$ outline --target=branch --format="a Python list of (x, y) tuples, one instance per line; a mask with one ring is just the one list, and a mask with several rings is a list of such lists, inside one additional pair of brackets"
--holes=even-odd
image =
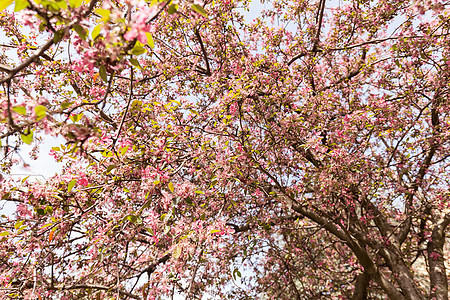
[[(243, 225), (237, 225), (230, 222), (227, 222), (225, 225), (232, 227), (236, 233), (244, 232), (252, 229), (258, 226), (259, 225), (253, 225), (249, 224)], [(305, 217), (297, 215), (294, 215), (290, 216), (280, 217), (280, 218), (276, 220), (284, 221), (287, 220), (293, 220), (302, 219)], [(270, 226), (274, 226), (278, 224), (280, 224), (274, 221), (272, 221), (268, 223), (265, 223)]]
[[(414, 36), (397, 36), (384, 38), (376, 39), (341, 47), (329, 48), (324, 49), (322, 48), (313, 49), (309, 51), (303, 51), (291, 58), (287, 64), (289, 66), (298, 59), (307, 55), (311, 53), (319, 53), (324, 52), (326, 53), (335, 51), (348, 50), (360, 47), (365, 45), (376, 44), (387, 41), (391, 40), (404, 39), (424, 39), (424, 36), (412, 35)], [(450, 35), (450, 33), (445, 33), (447, 34), (435, 35), (433, 37), (444, 37)], [(430, 37), (425, 37), (428, 38)]]
[[(67, 286), (59, 286), (54, 287), (54, 289), (61, 290), (65, 290), (84, 289), (89, 289), (104, 290), (109, 291), (115, 288), (111, 287), (110, 287), (98, 285), (80, 284), (77, 285)], [(128, 292), (122, 290), (118, 290), (119, 294), (129, 297), (133, 299), (141, 300), (141, 298), (140, 297)]]
[(415, 181), (411, 184), (412, 191), (408, 195), (406, 200), (405, 207), (407, 218), (406, 222), (399, 231), (398, 235), (398, 239), (401, 245), (405, 241), (409, 233), (411, 227), (412, 221), (412, 214), (410, 213), (412, 206), (413, 199), (415, 195), (418, 190), (419, 186), (422, 182), (428, 169), (432, 163), (432, 159), (435, 154), (438, 147), (437, 139), (436, 135), (440, 132), (440, 123), (439, 119), (437, 103), (441, 92), (437, 91), (432, 101), (431, 116), (432, 122), (433, 134), (430, 141), (430, 148), (416, 176)]
[(351, 249), (361, 265), (365, 268), (364, 269), (373, 280), (379, 284), (382, 289), (386, 292), (391, 299), (401, 300), (406, 299), (391, 282), (381, 273), (368, 253), (349, 233), (338, 226), (335, 222), (338, 222), (326, 216), (318, 209), (311, 209), (305, 206), (297, 204), (296, 199), (288, 193), (284, 187), (278, 182), (276, 178), (258, 164), (258, 168), (270, 178), (275, 184), (280, 193), (285, 197), (289, 207), (294, 211), (320, 225), (330, 233), (345, 242), (346, 245)]
[(440, 219), (432, 230), (431, 239), (428, 243), (427, 248), (429, 266), (430, 282), (430, 299), (444, 300), (448, 300), (448, 284), (446, 272), (444, 252), (443, 250), (445, 242), (445, 231), (450, 222), (450, 214), (446, 214), (442, 219)]
[(363, 300), (367, 299), (367, 290), (370, 282), (370, 278), (367, 272), (365, 270), (364, 272), (356, 276), (356, 280), (354, 294), (353, 292), (352, 300)]
[[(322, 162), (316, 159), (312, 153), (308, 147), (308, 149), (304, 149), (299, 143), (296, 143), (292, 145), (293, 149), (300, 153), (311, 163), (317, 168), (321, 168), (323, 166)], [(300, 142), (302, 142), (301, 140)]]
[[(0, 84), (9, 81), (19, 72), (27, 67), (32, 63), (38, 61), (39, 57), (43, 56), (45, 51), (47, 51), (54, 43), (54, 37), (50, 38), (45, 44), (26, 60), (18, 66), (8, 71), (9, 74), (1, 79), (0, 80)], [(92, 10), (96, 4), (98, 0), (92, 0), (90, 4), (87, 12), (83, 14), (83, 17), (86, 17)], [(68, 24), (63, 30), (66, 33), (76, 24), (80, 21), (76, 19)]]
[(147, 274), (151, 274), (155, 271), (157, 266), (160, 264), (167, 262), (170, 259), (171, 255), (170, 253), (169, 253), (159, 259), (154, 263), (149, 266), (140, 272), (140, 274), (147, 273)]
[(200, 250), (200, 254), (199, 254), (197, 263), (193, 271), (192, 277), (190, 281), (188, 289), (186, 293), (186, 299), (189, 299), (189, 297), (191, 293), (192, 288), (195, 282), (195, 278), (199, 267), (200, 265), (201, 259), (203, 255), (203, 246)]
[(197, 38), (200, 44), (201, 49), (203, 54), (206, 65), (206, 75), (210, 76), (211, 74), (210, 66), (208, 56), (207, 58), (207, 53), (203, 43), (202, 39), (198, 30), (196, 28), (194, 31)]
[(320, 34), (323, 20), (323, 16), (325, 7), (325, 4), (326, 0), (321, 0), (319, 4), (318, 19), (317, 24), (318, 22), (318, 26), (314, 43), (313, 50), (317, 49), (319, 42), (320, 38)]
[(120, 124), (116, 134), (116, 136), (113, 140), (113, 142), (111, 146), (111, 149), (114, 149), (116, 143), (120, 135), (120, 133), (124, 124), (126, 116), (128, 112), (131, 102), (133, 98), (133, 77), (134, 75), (133, 70), (133, 66), (130, 66), (130, 73), (131, 71), (130, 78), (130, 92), (128, 102), (124, 113)]
[(360, 61), (355, 69), (351, 71), (346, 75), (342, 77), (338, 80), (329, 86), (324, 87), (319, 91), (321, 92), (333, 87), (343, 82), (346, 82), (350, 80), (354, 77), (358, 75), (361, 71), (364, 65), (365, 59), (366, 59), (367, 49), (363, 49)]

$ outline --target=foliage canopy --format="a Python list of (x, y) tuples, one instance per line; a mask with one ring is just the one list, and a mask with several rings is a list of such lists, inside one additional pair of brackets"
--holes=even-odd
[[(0, 195), (3, 203), (14, 203), (16, 210), (0, 217), (0, 293), (2, 298), (21, 299), (166, 299), (175, 294), (191, 299), (304, 299), (333, 298), (448, 299), (447, 250), (445, 240), (450, 217), (449, 171), (450, 5), (449, 1), (365, 0), (275, 0), (257, 4), (235, 0), (178, 1), (108, 0), (10, 0), (1, 2), (0, 106), (1, 175)], [(45, 181), (9, 176), (12, 166), (20, 162), (17, 152), (24, 143), (37, 147), (48, 136), (61, 136), (66, 141), (50, 153), (64, 165), (62, 171)]]

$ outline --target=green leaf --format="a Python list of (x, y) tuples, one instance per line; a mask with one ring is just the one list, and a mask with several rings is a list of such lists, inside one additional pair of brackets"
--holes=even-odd
[(44, 229), (53, 225), (55, 224), (53, 223), (46, 223), (48, 224), (44, 224), (41, 228), (42, 229)]
[(170, 15), (176, 12), (178, 8), (178, 5), (177, 4), (173, 4), (169, 6), (168, 11), (169, 15)]
[(131, 54), (134, 55), (138, 56), (139, 55), (146, 53), (147, 51), (143, 46), (142, 48), (142, 44), (138, 43), (137, 42), (131, 51)]
[(137, 67), (137, 68), (142, 70), (142, 66), (140, 65), (139, 61), (133, 58), (130, 58), (129, 60), (131, 64)]
[(129, 148), (129, 145), (126, 146), (120, 149), (120, 153), (122, 156), (125, 155)]
[(107, 78), (106, 67), (103, 65), (101, 65), (99, 69), (99, 72), (100, 76), (103, 80), (103, 81), (107, 82), (108, 79)]
[(39, 26), (39, 31), (41, 32), (45, 30), (47, 26), (47, 22), (45, 20), (41, 22)]
[(214, 229), (216, 230), (211, 230), (210, 233), (211, 233), (214, 234), (212, 233), (222, 232), (222, 230), (220, 230)]
[(69, 3), (70, 7), (74, 8), (78, 8), (83, 2), (83, 0), (69, 0)]
[(56, 2), (56, 6), (60, 9), (66, 10), (67, 8), (67, 4), (65, 0), (57, 0)]
[(109, 165), (107, 168), (106, 173), (110, 173), (111, 171), (112, 170), (117, 167), (115, 166), (117, 165)]
[(17, 220), (14, 226), (14, 227), (16, 230), (20, 228), (24, 222), (24, 220)]
[(7, 8), (13, 1), (14, 0), (3, 0), (1, 1), (0, 2), (0, 11), (1, 11)]
[(53, 40), (55, 44), (60, 42), (63, 38), (65, 34), (65, 33), (64, 29), (59, 29), (61, 30), (56, 31), (54, 36), (53, 39)]
[(61, 104), (61, 108), (64, 109), (65, 109), (71, 106), (74, 102), (64, 102), (62, 103)]
[(239, 270), (236, 268), (235, 268), (233, 272), (233, 277), (236, 281), (236, 277), (237, 277), (241, 278), (241, 274)]
[(95, 39), (100, 33), (103, 26), (103, 24), (99, 24), (93, 29), (92, 34), (92, 39), (95, 40)]
[(180, 246), (176, 246), (173, 250), (172, 254), (173, 258), (178, 259), (181, 255), (182, 251), (182, 247)]
[(101, 152), (102, 156), (107, 157), (111, 157), (115, 155), (110, 151), (107, 149), (105, 149), (102, 153)]
[(110, 12), (111, 14), (110, 10), (100, 8), (95, 11), (95, 13), (96, 13), (101, 16), (102, 16), (102, 21), (108, 21), (110, 17)]
[(82, 119), (83, 115), (83, 113), (81, 113), (79, 114), (70, 116), (70, 119), (75, 123)]
[(8, 231), (4, 231), (0, 233), (0, 237), (3, 237), (8, 235), (11, 233)]
[(174, 191), (174, 186), (172, 182), (169, 182), (168, 185), (169, 190), (173, 193)]
[(205, 194), (203, 191), (197, 190), (194, 192), (197, 194)]
[(15, 6), (14, 11), (17, 12), (22, 10), (28, 7), (29, 6), (29, 2), (26, 0), (15, 0)]
[(207, 17), (207, 14), (203, 7), (197, 4), (192, 4), (191, 8), (198, 13), (205, 17)]
[(211, 181), (210, 186), (210, 188), (214, 187), (218, 182), (216, 178), (215, 178)]
[(37, 120), (40, 120), (45, 117), (46, 113), (46, 107), (41, 105), (37, 105), (39, 106), (36, 106), (34, 110), (35, 110), (35, 115), (36, 113)]
[(82, 40), (86, 40), (87, 34), (86, 30), (80, 25), (79, 24), (75, 24), (74, 26), (73, 24), (73, 28), (77, 33)]
[(69, 182), (68, 187), (68, 192), (72, 192), (71, 191), (75, 185), (77, 181), (77, 179), (73, 179)]
[(130, 221), (130, 222), (134, 224), (137, 223), (138, 218), (134, 215), (128, 215), (124, 218), (126, 219)]
[(44, 209), (40, 208), (36, 210), (36, 211), (38, 215), (45, 215), (46, 213)]
[(146, 33), (147, 41), (147, 45), (151, 47), (149, 48), (152, 48), (153, 50), (154, 46), (154, 41), (152, 36), (150, 32), (146, 32), (145, 35)]
[(32, 143), (33, 139), (33, 133), (31, 130), (29, 133), (25, 135), (26, 134), (21, 134), (21, 138), (23, 142), (29, 145)]
[(53, 207), (52, 206), (48, 206), (45, 208), (45, 212), (51, 214), (53, 213)]
[(22, 106), (17, 106), (19, 107), (14, 107), (12, 108), (14, 112), (15, 112), (22, 115), (26, 115), (26, 108)]

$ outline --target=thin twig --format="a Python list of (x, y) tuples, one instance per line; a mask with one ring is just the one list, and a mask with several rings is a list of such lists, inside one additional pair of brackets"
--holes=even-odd
[(128, 102), (124, 113), (120, 124), (116, 134), (116, 136), (113, 140), (113, 142), (111, 146), (111, 149), (114, 149), (116, 143), (118, 139), (125, 121), (131, 102), (133, 98), (133, 77), (134, 75), (133, 70), (133, 66), (130, 66), (130, 73), (131, 71), (130, 78), (130, 92)]
[[(19, 72), (27, 67), (34, 62), (38, 61), (39, 57), (43, 56), (46, 51), (54, 44), (54, 37), (52, 37), (38, 50), (26, 60), (18, 66), (14, 68), (8, 72), (9, 74), (1, 79), (0, 80), (0, 84), (9, 81)], [(76, 24), (80, 21), (76, 19), (68, 24), (63, 30), (66, 33)], [(88, 11), (82, 16), (85, 17), (91, 12), (98, 0), (94, 0), (90, 3)]]
[[(301, 52), (293, 57), (287, 64), (289, 66), (298, 59), (307, 55), (311, 53), (331, 52), (335, 51), (348, 50), (359, 47), (372, 44), (375, 44), (391, 40), (404, 39), (416, 39), (425, 38), (425, 36), (413, 35), (411, 36), (398, 36), (376, 39), (375, 39), (359, 43), (341, 47), (329, 48), (322, 49), (320, 48), (314, 49), (310, 51), (305, 51)], [(446, 33), (445, 34), (437, 35), (432, 36), (434, 37), (444, 37), (450, 35), (450, 33)]]

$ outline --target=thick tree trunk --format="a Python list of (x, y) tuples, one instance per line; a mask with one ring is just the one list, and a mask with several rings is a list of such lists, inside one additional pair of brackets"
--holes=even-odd
[(352, 297), (352, 300), (366, 300), (368, 295), (367, 290), (369, 285), (370, 279), (369, 275), (365, 272), (363, 272), (363, 273), (356, 276), (356, 280), (354, 293)]
[(430, 299), (443, 300), (448, 300), (448, 285), (445, 265), (444, 262), (445, 261), (443, 249), (445, 240), (444, 232), (450, 221), (450, 216), (448, 215), (439, 221), (433, 229), (431, 239), (428, 243), (427, 248), (428, 259), (429, 263), (430, 285)]

